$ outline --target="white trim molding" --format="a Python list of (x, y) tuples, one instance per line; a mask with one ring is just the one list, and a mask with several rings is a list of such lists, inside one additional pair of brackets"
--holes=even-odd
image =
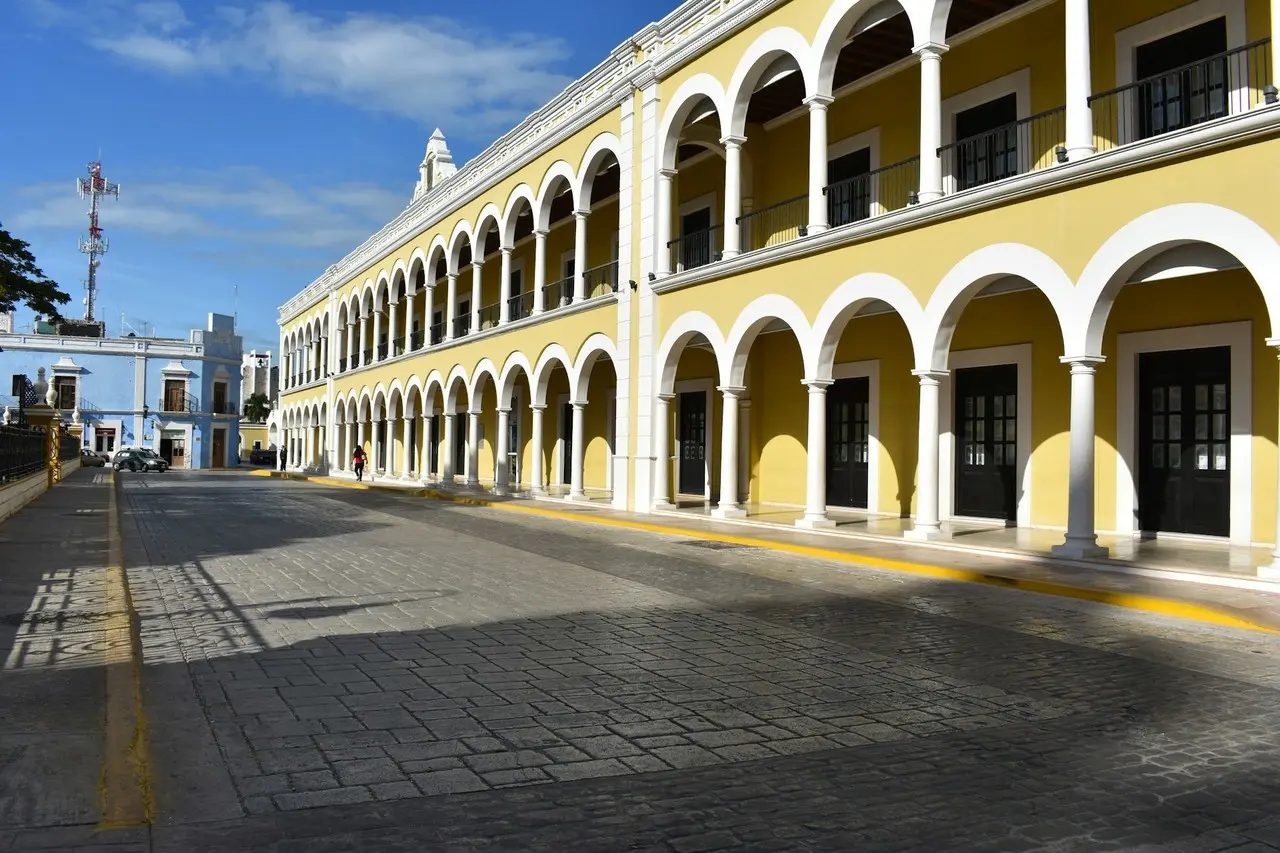
[(1116, 469), (1116, 534), (1123, 536), (1139, 536), (1137, 463), (1138, 413), (1138, 356), (1143, 353), (1215, 347), (1230, 347), (1230, 504), (1229, 541), (1235, 545), (1251, 545), (1253, 524), (1252, 381), (1253, 325), (1251, 321), (1234, 322), (1119, 334), (1117, 340), (1116, 452), (1118, 457)]
[[(948, 375), (941, 380), (939, 423), (940, 442), (939, 465), (939, 516), (942, 521), (959, 520), (954, 514), (955, 496), (955, 475), (954, 394), (955, 372), (960, 369), (1013, 364), (1017, 369), (1017, 393), (1016, 480), (1018, 484), (1016, 515), (1017, 528), (1032, 527), (1032, 458), (1033, 380), (1032, 343), (968, 350), (951, 351), (948, 362)], [(966, 517), (962, 520), (996, 523), (991, 519), (972, 519)]]
[[(867, 504), (865, 511), (870, 515), (880, 515), (879, 497), (880, 485), (880, 461), (882, 454), (888, 454), (880, 440), (879, 418), (880, 408), (880, 359), (870, 359), (856, 362), (836, 363), (832, 369), (832, 381), (839, 381), (844, 379), (865, 378), (869, 379), (868, 400), (868, 443)], [(828, 406), (830, 405), (830, 388), (827, 388)], [(849, 508), (828, 506), (828, 510)], [(826, 441), (831, 442), (829, 434)], [(829, 469), (826, 476), (831, 477)]]

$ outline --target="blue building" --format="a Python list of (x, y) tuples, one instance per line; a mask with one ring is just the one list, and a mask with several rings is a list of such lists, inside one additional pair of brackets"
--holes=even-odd
[[(170, 461), (173, 468), (216, 468), (235, 465), (238, 459), (242, 341), (230, 316), (210, 313), (206, 330), (192, 330), (189, 340), (130, 336), (122, 338), (84, 337), (57, 333), (16, 334), (0, 332), (0, 390), (10, 391), (9, 377), (23, 375), (34, 385), (41, 405), (53, 406), (75, 432), (78, 425), (83, 445), (109, 457), (122, 448), (150, 447)], [(8, 409), (10, 419), (16, 415), (19, 399), (0, 395), (0, 408)]]

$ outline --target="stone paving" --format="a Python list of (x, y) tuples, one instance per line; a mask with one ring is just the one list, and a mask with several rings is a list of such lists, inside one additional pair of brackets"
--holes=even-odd
[[(142, 625), (158, 819), (151, 832), (101, 849), (303, 851), (358, 850), (663, 850), (1109, 850), (1256, 851), (1280, 848), (1280, 644), (1267, 638), (1067, 600), (860, 569), (779, 554), (388, 495), (252, 477), (130, 477), (124, 488), (126, 558)], [(40, 837), (0, 831), (0, 850), (30, 848)]]

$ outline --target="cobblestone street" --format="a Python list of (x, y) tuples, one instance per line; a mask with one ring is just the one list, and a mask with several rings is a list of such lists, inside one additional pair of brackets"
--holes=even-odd
[[(1250, 851), (1280, 849), (1280, 644), (1268, 637), (1071, 600), (844, 566), (767, 551), (371, 492), (233, 475), (126, 477), (121, 490), (125, 555), (141, 628), (155, 826), (117, 836), (111, 850), (663, 850), (1091, 850)], [(45, 836), (0, 830), (0, 848), (26, 849)]]

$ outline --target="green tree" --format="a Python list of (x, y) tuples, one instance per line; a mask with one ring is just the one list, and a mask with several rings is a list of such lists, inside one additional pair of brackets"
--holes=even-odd
[(244, 416), (250, 421), (256, 423), (262, 423), (267, 419), (270, 409), (269, 399), (265, 393), (256, 393), (249, 396), (244, 403)]
[(61, 319), (58, 307), (70, 301), (70, 296), (61, 290), (56, 282), (48, 278), (36, 264), (28, 243), (11, 235), (0, 226), (0, 312), (11, 312), (19, 303), (24, 304), (38, 314), (54, 320)]

